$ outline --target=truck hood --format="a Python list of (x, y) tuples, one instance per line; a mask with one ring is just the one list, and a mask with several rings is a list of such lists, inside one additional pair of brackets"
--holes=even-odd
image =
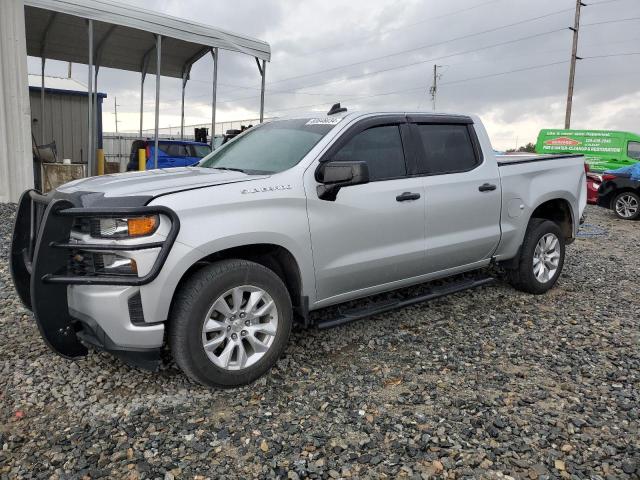
[(76, 180), (63, 185), (56, 190), (66, 194), (78, 192), (103, 192), (105, 197), (134, 196), (146, 195), (155, 196), (195, 188), (254, 180), (268, 177), (268, 175), (250, 175), (240, 172), (197, 167), (179, 167), (175, 168), (150, 170), (142, 172), (129, 172), (99, 176)]

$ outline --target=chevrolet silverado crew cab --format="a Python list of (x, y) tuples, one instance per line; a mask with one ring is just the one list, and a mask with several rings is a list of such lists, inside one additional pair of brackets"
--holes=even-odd
[[(209, 386), (229, 387), (252, 382), (272, 367), (285, 348), (294, 320), (309, 326), (312, 310), (497, 264), (515, 288), (538, 295), (553, 287), (562, 269), (566, 247), (575, 237), (586, 202), (584, 158), (578, 155), (497, 158), (481, 121), (475, 116), (425, 113), (379, 112), (349, 113), (338, 107), (326, 114), (280, 119), (251, 128), (202, 159), (197, 166), (124, 173), (76, 180), (45, 195), (27, 190), (19, 202), (11, 249), (11, 272), (20, 298), (33, 313), (43, 339), (54, 351), (71, 360), (88, 354), (88, 345), (111, 352), (138, 366), (157, 367), (161, 350), (167, 343), (178, 366), (192, 379)], [(407, 300), (377, 303), (364, 310), (348, 310), (318, 326), (329, 326), (485, 283), (486, 279), (460, 274), (465, 280)]]

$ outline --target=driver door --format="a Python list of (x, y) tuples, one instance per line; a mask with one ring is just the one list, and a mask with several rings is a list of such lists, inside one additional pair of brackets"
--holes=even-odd
[[(409, 177), (405, 148), (408, 129), (404, 117), (392, 116), (361, 121), (342, 135), (330, 149), (321, 161), (364, 161), (368, 164), (370, 183), (343, 187), (334, 201), (320, 199), (316, 193), (317, 181), (307, 180), (307, 206), (316, 278), (317, 301), (333, 298), (344, 300), (383, 289), (385, 285), (424, 273), (425, 261), (425, 215), (424, 188), (422, 179)], [(313, 178), (315, 169), (311, 167), (306, 173)]]

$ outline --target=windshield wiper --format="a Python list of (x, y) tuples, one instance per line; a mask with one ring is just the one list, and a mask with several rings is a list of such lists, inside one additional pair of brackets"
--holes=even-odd
[(232, 167), (208, 167), (214, 169), (230, 171), (234, 171), (244, 173), (247, 175), (265, 175), (271, 174), (275, 173), (271, 171), (258, 170), (248, 169), (244, 169)]
[(215, 169), (221, 170), (234, 171), (243, 173), (247, 173), (247, 171), (243, 169), (239, 168), (229, 167), (212, 167)]

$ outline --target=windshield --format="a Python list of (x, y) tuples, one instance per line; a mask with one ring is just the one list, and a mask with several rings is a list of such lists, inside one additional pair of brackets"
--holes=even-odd
[(200, 163), (200, 167), (238, 170), (246, 173), (261, 174), (277, 173), (289, 169), (298, 163), (335, 125), (340, 118), (312, 119), (302, 119), (274, 121), (252, 128), (203, 159)]

